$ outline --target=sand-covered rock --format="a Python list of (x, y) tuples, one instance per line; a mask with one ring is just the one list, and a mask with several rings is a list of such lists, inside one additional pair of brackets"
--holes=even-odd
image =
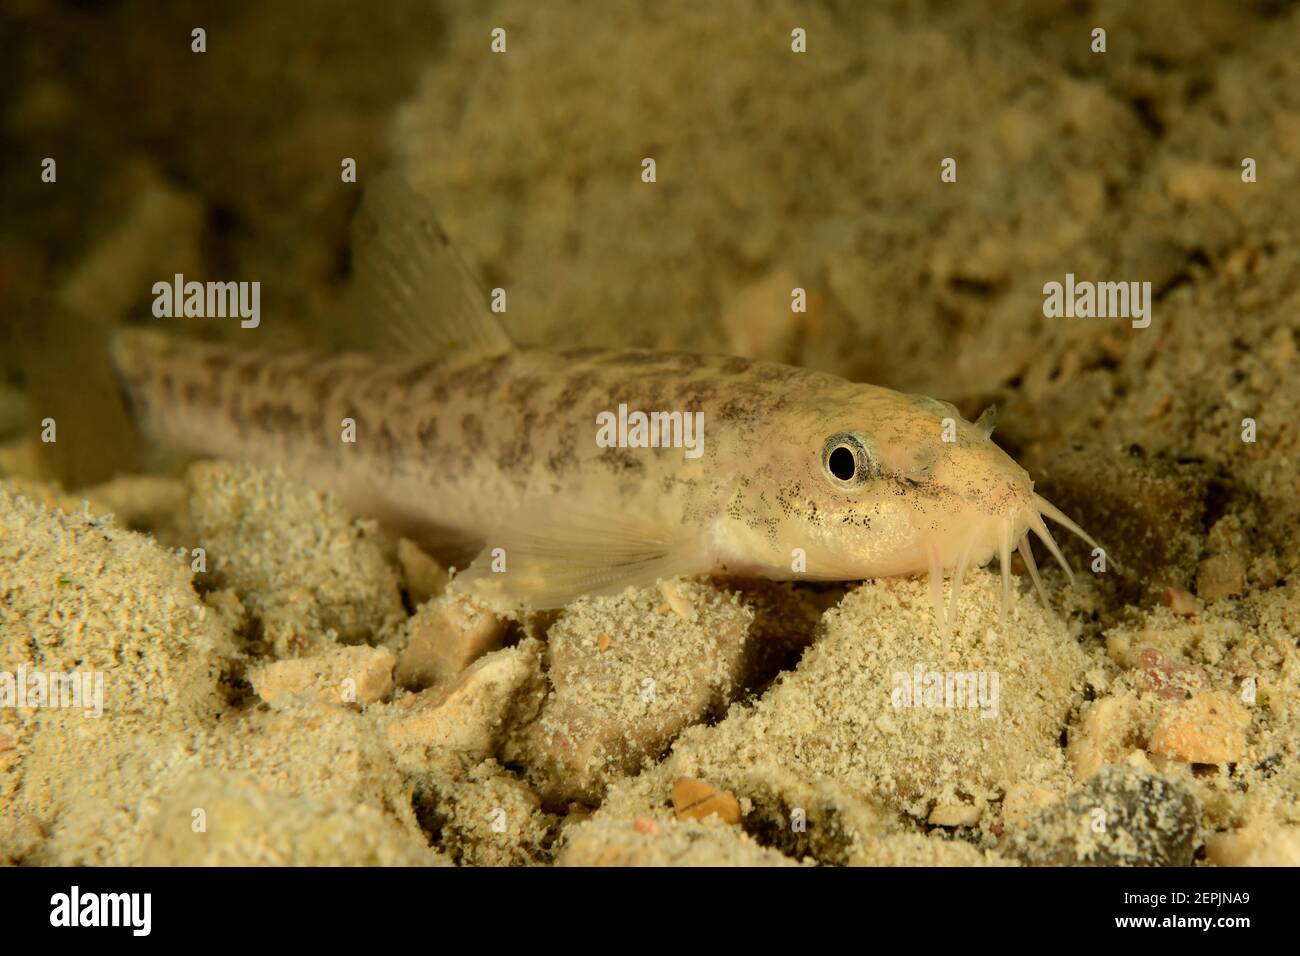
[(1153, 706), (1131, 695), (1117, 696), (1112, 694), (1085, 705), (1083, 719), (1070, 731), (1067, 752), (1076, 778), (1087, 781), (1104, 766), (1121, 764), (1129, 755), (1139, 755), (1145, 750), (1153, 721)]
[(458, 864), (500, 866), (552, 863), (552, 847), (556, 825), (555, 817), (543, 810), (540, 798), (522, 781), (503, 770), (495, 761), (486, 760), (461, 773), (449, 775), (436, 770), (414, 777), (414, 804), (422, 825), (439, 848)]
[(356, 520), (333, 497), (281, 472), (226, 462), (200, 462), (188, 470), (190, 518), (195, 547), (205, 548), (206, 571), (198, 580), (207, 587), (232, 589), (260, 622), (276, 657), (289, 657), (332, 646), (334, 642), (357, 643), (375, 639), (404, 618), (396, 576), (377, 540), (373, 523)]
[[(616, 784), (596, 818), (627, 818), (660, 811), (677, 777), (693, 777), (739, 798), (743, 828), (797, 856), (808, 854), (827, 862), (865, 862), (876, 852), (879, 839), (902, 831), (899, 813), (924, 822), (937, 808), (941, 825), (973, 825), (983, 808), (1015, 784), (1029, 780), (1062, 781), (1067, 773), (1059, 744), (1060, 726), (1081, 692), (1086, 659), (1065, 628), (1025, 595), (1013, 602), (1005, 635), (998, 632), (998, 589), (994, 576), (980, 572), (968, 583), (955, 630), (946, 645), (934, 625), (926, 586), (918, 581), (881, 581), (862, 585), (825, 616), (824, 632), (798, 665), (752, 706), (735, 706), (717, 727), (694, 727), (681, 736), (664, 762), (645, 774)], [(946, 699), (946, 674), (961, 674), (971, 697)], [(921, 698), (903, 695), (916, 687), (918, 664), (921, 669)], [(926, 679), (941, 689), (926, 702)]]
[(1168, 708), (1161, 716), (1152, 734), (1148, 745), (1151, 752), (1192, 764), (1233, 764), (1244, 756), (1246, 743), (1245, 731), (1250, 722), (1250, 715), (1235, 698), (1222, 692), (1206, 692)]
[(548, 691), (541, 667), (542, 645), (534, 639), (526, 639), (518, 645), (487, 654), (447, 684), (398, 699), (381, 714), (385, 738), (401, 767), (414, 773), (431, 767), (456, 768), (466, 761), (475, 763), (496, 754), (511, 730), (535, 718)]
[(188, 563), (146, 537), (117, 527), (111, 520), (81, 509), (71, 513), (52, 510), (0, 484), (0, 668), (12, 673), (21, 665), (35, 674), (98, 675), (102, 680), (102, 708), (106, 718), (136, 717), (168, 726), (211, 719), (224, 705), (218, 682), (235, 650), (233, 638), (193, 590)]
[(428, 687), (452, 678), (483, 655), (500, 647), (508, 629), (509, 622), (470, 597), (457, 593), (446, 592), (422, 604), (406, 624), (406, 638), (397, 669), (397, 680), (403, 686), (414, 689)]
[(1082, 788), (1042, 811), (1011, 843), (1009, 852), (1034, 865), (1168, 866), (1191, 866), (1201, 808), (1187, 788), (1133, 767), (1106, 767)]
[(532, 767), (543, 791), (563, 798), (599, 798), (610, 778), (639, 769), (643, 761), (654, 758), (688, 725), (722, 709), (739, 689), (746, 662), (746, 644), (754, 613), (736, 595), (699, 582), (665, 581), (658, 587), (629, 591), (617, 597), (586, 599), (569, 606), (548, 631), (548, 676), (553, 689), (539, 717), (509, 752)]
[(163, 790), (187, 770), (202, 765), (198, 744), (207, 735), (176, 732), (160, 734), (155, 730), (113, 731), (106, 721), (89, 722), (66, 717), (64, 726), (36, 735), (22, 765), (21, 785), (0, 815), (0, 851), (8, 862), (35, 865), (79, 866), (134, 865), (142, 864), (141, 851)]
[(179, 543), (182, 537), (180, 530), (187, 500), (187, 488), (183, 481), (176, 478), (153, 475), (123, 475), (86, 490), (85, 495), (113, 513), (115, 520), (121, 525), (152, 534), (166, 544)]
[(410, 833), (374, 805), (336, 800), (292, 797), (266, 791), (242, 774), (198, 774), (182, 782), (160, 807), (141, 853), (143, 864), (151, 866), (413, 866), (450, 865), (450, 861), (429, 847), (421, 836)]
[(1300, 866), (1300, 827), (1271, 825), (1263, 821), (1258, 821), (1235, 831), (1212, 834), (1206, 838), (1207, 861), (1217, 866), (1258, 866), (1295, 867)]
[[(410, 793), (373, 724), (361, 715), (335, 705), (290, 696), (273, 709), (254, 709), (211, 728), (160, 734), (147, 730), (129, 734), (109, 732), (107, 722), (88, 722), (91, 730), (49, 741), (40, 740), (15, 805), (18, 821), (33, 820), (38, 836), (17, 848), (26, 862), (59, 865), (140, 865), (147, 851), (178, 863), (186, 853), (193, 864), (207, 859), (234, 862), (236, 848), (196, 843), (184, 850), (167, 835), (188, 826), (191, 776), (204, 773), (205, 786), (237, 816), (248, 816), (240, 806), (258, 802), (239, 779), (267, 795), (265, 804), (291, 814), (295, 804), (309, 817), (333, 819), (345, 811), (353, 815), (352, 831), (363, 841), (370, 830), (377, 845), (417, 847), (428, 844), (411, 807)], [(330, 846), (328, 839), (301, 858), (287, 857), (286, 863), (328, 862), (320, 856)], [(262, 828), (254, 838), (284, 848), (283, 840)], [(349, 861), (363, 862), (365, 850), (356, 850)], [(159, 814), (169, 806), (175, 814), (160, 822)], [(319, 820), (304, 826), (304, 831), (327, 826)]]
[(402, 573), (403, 584), (411, 604), (418, 607), (443, 592), (448, 582), (449, 576), (447, 569), (429, 555), (415, 543), (405, 538), (398, 540), (397, 557)]
[(357, 646), (339, 648), (314, 657), (289, 659), (271, 662), (251, 670), (247, 676), (257, 695), (270, 704), (289, 694), (307, 694), (318, 700), (344, 705), (354, 704), (364, 706), (383, 699), (392, 688), (396, 656), (385, 648)]

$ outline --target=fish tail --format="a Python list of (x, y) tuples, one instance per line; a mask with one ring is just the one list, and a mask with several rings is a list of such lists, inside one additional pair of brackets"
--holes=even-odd
[(326, 436), (326, 425), (357, 364), (366, 362), (359, 357), (333, 359), (308, 353), (277, 355), (188, 339), (149, 330), (127, 329), (116, 334), (110, 345), (112, 361), (126, 406), (140, 431), (153, 442), (194, 453), (243, 458), (272, 465), (317, 447), (324, 448), (338, 444), (337, 426)]

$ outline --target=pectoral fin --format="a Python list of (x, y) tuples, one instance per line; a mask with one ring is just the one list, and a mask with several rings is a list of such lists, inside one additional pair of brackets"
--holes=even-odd
[(541, 609), (560, 607), (585, 594), (612, 594), (630, 586), (650, 586), (660, 579), (709, 572), (711, 566), (700, 530), (671, 522), (653, 509), (618, 508), (607, 511), (567, 499), (552, 498), (527, 504), (508, 517), (469, 568), (452, 583), (502, 613), (522, 608)]

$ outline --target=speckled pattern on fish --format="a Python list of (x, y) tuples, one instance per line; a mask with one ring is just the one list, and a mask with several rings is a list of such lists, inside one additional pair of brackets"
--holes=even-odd
[[(498, 607), (558, 606), (583, 593), (609, 592), (662, 577), (718, 572), (778, 579), (841, 580), (928, 572), (934, 588), (936, 617), (946, 626), (939, 595), (943, 573), (952, 571), (957, 589), (967, 568), (1000, 557), (1004, 572), (1016, 544), (1037, 579), (1027, 535), (1032, 530), (1061, 558), (1040, 513), (1082, 531), (1033, 492), (1030, 477), (992, 441), (989, 421), (968, 422), (948, 403), (855, 383), (823, 373), (737, 357), (643, 351), (515, 350), (480, 302), (427, 208), (404, 184), (391, 181), (373, 187), (360, 217), (358, 294), (381, 302), (382, 327), (402, 328), (415, 344), (402, 354), (268, 355), (132, 329), (117, 336), (113, 357), (135, 418), (154, 439), (192, 451), (284, 467), (336, 492), (354, 512), (377, 519), (435, 550), (483, 549), (458, 584)], [(597, 439), (599, 417), (621, 408), (703, 416), (700, 454), (683, 455), (681, 447), (611, 447)], [(470, 300), (446, 304), (447, 282), (459, 284)], [(350, 420), (356, 440), (343, 440)]]

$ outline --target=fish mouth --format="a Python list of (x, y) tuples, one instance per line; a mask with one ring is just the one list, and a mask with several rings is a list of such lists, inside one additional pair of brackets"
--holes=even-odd
[(999, 628), (1004, 631), (1010, 596), (1010, 563), (1013, 550), (1019, 553), (1045, 609), (1051, 608), (1031, 547), (1030, 532), (1038, 537), (1063, 570), (1070, 584), (1074, 586), (1074, 573), (1043, 518), (1048, 518), (1107, 556), (1107, 560), (1118, 569), (1118, 564), (1110, 559), (1104, 548), (1067, 515), (1040, 495), (1031, 492), (1025, 498), (1010, 490), (1004, 498), (1020, 497), (1020, 503), (994, 514), (986, 514), (972, 524), (962, 540), (952, 567), (952, 586), (950, 599), (945, 609), (943, 598), (944, 557), (938, 543), (933, 540), (927, 547), (929, 587), (935, 617), (944, 638), (948, 638), (959, 604), (961, 590), (973, 556), (978, 552), (993, 551), (998, 558), (1001, 575), (1001, 600)]

